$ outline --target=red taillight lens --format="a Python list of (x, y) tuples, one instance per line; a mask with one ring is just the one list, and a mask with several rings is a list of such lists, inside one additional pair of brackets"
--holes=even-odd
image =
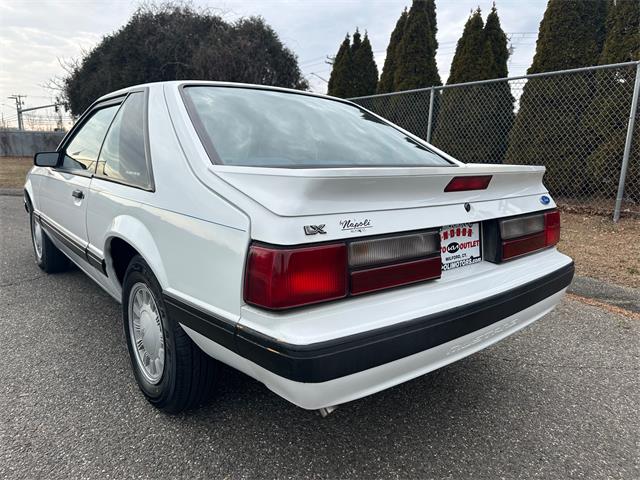
[(514, 258), (543, 248), (546, 246), (546, 241), (545, 232), (526, 236), (510, 240), (503, 241), (503, 245), (502, 256), (503, 260)]
[(439, 255), (435, 257), (423, 259), (397, 264), (371, 268), (357, 271), (351, 273), (351, 293), (353, 295), (380, 290), (395, 286), (405, 285), (431, 279), (441, 278), (441, 259)]
[(244, 289), (244, 296), (247, 303), (270, 309), (282, 309), (341, 298), (347, 296), (347, 248), (345, 244), (330, 244), (318, 246), (286, 249), (255, 245), (250, 246)]
[(502, 260), (507, 260), (548, 247), (556, 245), (560, 239), (560, 216), (559, 211), (555, 210), (535, 215), (530, 215), (508, 219), (501, 221), (500, 227), (502, 240)]
[(447, 185), (444, 190), (444, 192), (454, 192), (476, 190), (483, 190), (487, 188), (493, 175), (480, 175), (478, 176), (458, 176), (453, 178)]
[(545, 222), (546, 242), (546, 246), (551, 246), (555, 245), (559, 242), (560, 238), (560, 212), (557, 210), (556, 210), (545, 213)]

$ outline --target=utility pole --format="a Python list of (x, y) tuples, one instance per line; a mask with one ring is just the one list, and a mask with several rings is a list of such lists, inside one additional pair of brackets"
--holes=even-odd
[(24, 101), (21, 99), (27, 97), (23, 95), (13, 95), (7, 98), (11, 99), (15, 99), (18, 118), (18, 130), (23, 131), (24, 129), (23, 117), (23, 113), (31, 111), (54, 107), (58, 116), (58, 125), (61, 129), (62, 123), (62, 114), (60, 110), (61, 105), (60, 103), (56, 103), (27, 108), (23, 108), (24, 106)]
[(13, 95), (8, 97), (10, 99), (14, 99), (16, 103), (16, 107), (18, 123), (18, 130), (24, 130), (23, 119), (22, 115), (23, 111), (22, 107), (24, 106), (24, 102), (22, 99), (27, 97), (24, 95)]
[(57, 125), (56, 130), (59, 131), (63, 131), (63, 124), (62, 109), (60, 104), (58, 103), (57, 102), (54, 108), (57, 115)]

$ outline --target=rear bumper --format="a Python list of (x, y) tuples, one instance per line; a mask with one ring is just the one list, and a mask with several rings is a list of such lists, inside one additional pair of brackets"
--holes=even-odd
[(203, 314), (195, 315), (190, 307), (176, 305), (176, 299), (168, 299), (169, 313), (181, 323), (196, 343), (210, 355), (246, 373), (264, 383), (272, 390), (295, 404), (308, 409), (315, 409), (339, 404), (376, 392), (419, 376), (478, 351), (526, 326), (547, 313), (558, 303), (574, 275), (574, 264), (569, 263), (536, 279), (489, 297), (402, 323), (317, 343), (298, 345), (284, 342), (242, 325), (232, 326)]
[(339, 405), (376, 393), (426, 374), (477, 352), (505, 338), (541, 318), (553, 309), (563, 296), (564, 290), (517, 314), (503, 320), (454, 340), (404, 358), (357, 373), (322, 383), (301, 383), (285, 379), (259, 367), (254, 368), (253, 376), (261, 381), (277, 394), (300, 407), (311, 410)]
[(258, 365), (286, 379), (304, 383), (320, 383), (343, 377), (388, 363), (444, 344), (508, 318), (563, 290), (570, 284), (574, 274), (574, 264), (571, 263), (551, 273), (513, 289), (482, 300), (399, 324), (319, 343), (304, 345), (288, 344), (246, 327), (239, 328), (236, 335), (236, 349), (237, 353)]

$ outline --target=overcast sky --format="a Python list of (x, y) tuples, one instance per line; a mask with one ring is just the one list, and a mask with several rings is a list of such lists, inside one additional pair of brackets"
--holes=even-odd
[[(83, 51), (91, 49), (105, 35), (121, 27), (140, 2), (122, 0), (0, 0), (0, 111), (10, 123), (15, 117), (15, 104), (7, 96), (15, 94), (26, 94), (26, 107), (50, 103), (53, 94), (43, 87), (50, 78), (64, 74), (58, 59), (78, 58)], [(261, 15), (276, 30), (283, 42), (297, 54), (301, 68), (309, 80), (312, 90), (325, 93), (327, 84), (312, 73), (327, 79), (331, 68), (325, 62), (327, 55), (335, 55), (339, 45), (347, 32), (352, 33), (356, 27), (368, 31), (379, 70), (381, 70), (390, 34), (403, 8), (410, 5), (410, 0), (225, 0), (221, 1), (193, 1), (195, 5), (206, 6), (218, 10), (229, 20), (242, 16)], [(514, 51), (509, 64), (509, 76), (524, 74), (531, 62), (538, 28), (546, 5), (546, 0), (496, 0), (503, 29), (511, 35)], [(457, 41), (471, 10), (480, 5), (485, 19), (493, 0), (436, 0), (439, 47), (437, 61), (442, 80), (446, 79)]]

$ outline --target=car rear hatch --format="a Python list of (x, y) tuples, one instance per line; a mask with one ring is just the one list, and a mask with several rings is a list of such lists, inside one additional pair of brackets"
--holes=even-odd
[(486, 261), (497, 263), (557, 244), (559, 222), (554, 205), (542, 183), (544, 168), (495, 165), (474, 165), (457, 167), (391, 168), (289, 169), (211, 167), (217, 175), (249, 199), (245, 208), (251, 219), (251, 235), (244, 290), (245, 301), (261, 307), (277, 310), (342, 298), (440, 278), (449, 271)]

